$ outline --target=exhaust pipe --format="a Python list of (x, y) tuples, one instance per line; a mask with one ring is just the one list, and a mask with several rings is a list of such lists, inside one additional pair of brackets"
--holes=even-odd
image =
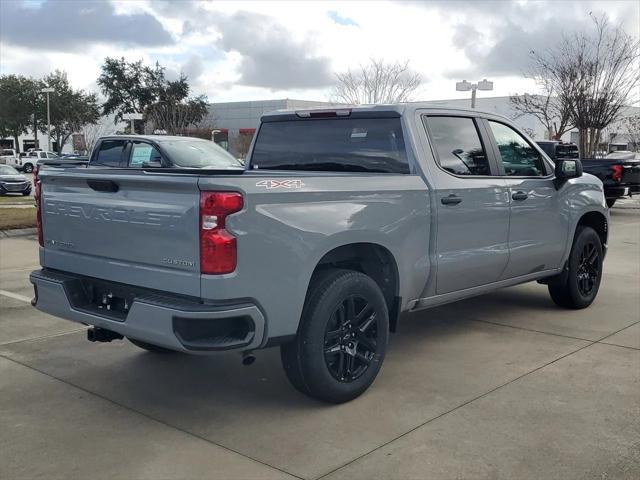
[(120, 340), (124, 338), (120, 333), (114, 332), (110, 330), (97, 327), (93, 327), (87, 330), (87, 339), (92, 342), (110, 342), (114, 340)]
[(248, 366), (253, 364), (255, 362), (256, 358), (252, 351), (247, 351), (242, 353), (242, 363), (244, 366)]

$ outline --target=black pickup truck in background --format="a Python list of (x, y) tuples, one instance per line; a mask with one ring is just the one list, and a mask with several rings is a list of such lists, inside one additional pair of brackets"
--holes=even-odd
[[(582, 158), (583, 171), (599, 178), (603, 183), (607, 205), (610, 209), (619, 198), (640, 194), (640, 163), (639, 154), (624, 151), (615, 151), (602, 158)], [(552, 160), (570, 158), (579, 158), (578, 148), (576, 144), (554, 141), (538, 141), (537, 143), (549, 156)]]

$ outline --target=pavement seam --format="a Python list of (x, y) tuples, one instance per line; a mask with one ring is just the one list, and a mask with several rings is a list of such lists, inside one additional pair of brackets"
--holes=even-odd
[(62, 332), (50, 334), (38, 337), (33, 337), (10, 341), (5, 343), (0, 343), (0, 347), (8, 346), (26, 342), (35, 341), (53, 338), (66, 335), (80, 332), (86, 330), (87, 327), (78, 328), (73, 330)]
[(280, 468), (255, 458), (232, 448), (217, 443), (205, 437), (177, 426), (171, 424), (129, 406), (120, 403), (103, 395), (50, 374), (37, 368), (7, 356), (3, 353), (0, 353), (0, 357), (34, 371), (91, 395), (101, 399), (119, 407), (139, 415), (151, 421), (180, 432), (184, 434), (238, 455), (245, 458), (294, 478), (301, 480), (305, 480), (304, 478)]
[(557, 358), (492, 389), (465, 402), (449, 410), (427, 420), (405, 432), (365, 453), (360, 455), (346, 463), (329, 471), (313, 480), (320, 480), (350, 465), (375, 452), (406, 436), (423, 427), (478, 400), (483, 398), (491, 394), (528, 376), (572, 355), (596, 344), (601, 344), (611, 346), (610, 344), (601, 343), (601, 341), (622, 331), (640, 322), (639, 321), (618, 330), (595, 341), (588, 341), (590, 343)]
[(606, 336), (596, 340), (560, 334), (558, 333), (544, 331), (506, 324), (491, 321), (475, 319), (476, 318), (467, 318), (470, 320), (476, 322), (484, 323), (497, 326), (501, 326), (516, 329), (559, 337), (564, 338), (591, 342), (614, 346), (636, 350), (640, 350), (639, 348), (602, 341), (610, 336), (611, 336), (635, 325), (640, 322), (640, 321), (633, 322), (633, 323), (612, 334), (607, 334)]
[(602, 342), (598, 341), (600, 342), (595, 342), (602, 345), (611, 346), (628, 349), (639, 351), (640, 351), (640, 348), (623, 345), (616, 344), (614, 343)]
[[(506, 327), (525, 331), (543, 334), (561, 337), (564, 338), (584, 341), (591, 342), (598, 342), (595, 340), (567, 335), (552, 332), (548, 332), (529, 328), (496, 322), (492, 321), (476, 319), (477, 318), (469, 318), (469, 320), (476, 322), (484, 323), (492, 325)], [(624, 328), (628, 328), (630, 325)]]

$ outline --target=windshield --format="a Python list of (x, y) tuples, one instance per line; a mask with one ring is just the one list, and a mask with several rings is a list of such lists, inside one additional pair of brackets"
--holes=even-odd
[(20, 173), (14, 168), (10, 166), (4, 165), (0, 165), (0, 175), (16, 175)]
[(175, 140), (163, 140), (160, 144), (165, 151), (174, 166), (192, 168), (242, 168), (243, 166), (241, 162), (226, 151), (213, 142), (205, 140), (189, 139), (177, 139)]

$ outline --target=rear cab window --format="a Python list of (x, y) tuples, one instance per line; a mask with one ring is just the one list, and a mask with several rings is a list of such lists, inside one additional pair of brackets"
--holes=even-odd
[(291, 119), (272, 121), (263, 121), (257, 135), (250, 162), (250, 169), (280, 170), (392, 173), (408, 174), (410, 171), (400, 117), (372, 118), (347, 118), (336, 118)]

